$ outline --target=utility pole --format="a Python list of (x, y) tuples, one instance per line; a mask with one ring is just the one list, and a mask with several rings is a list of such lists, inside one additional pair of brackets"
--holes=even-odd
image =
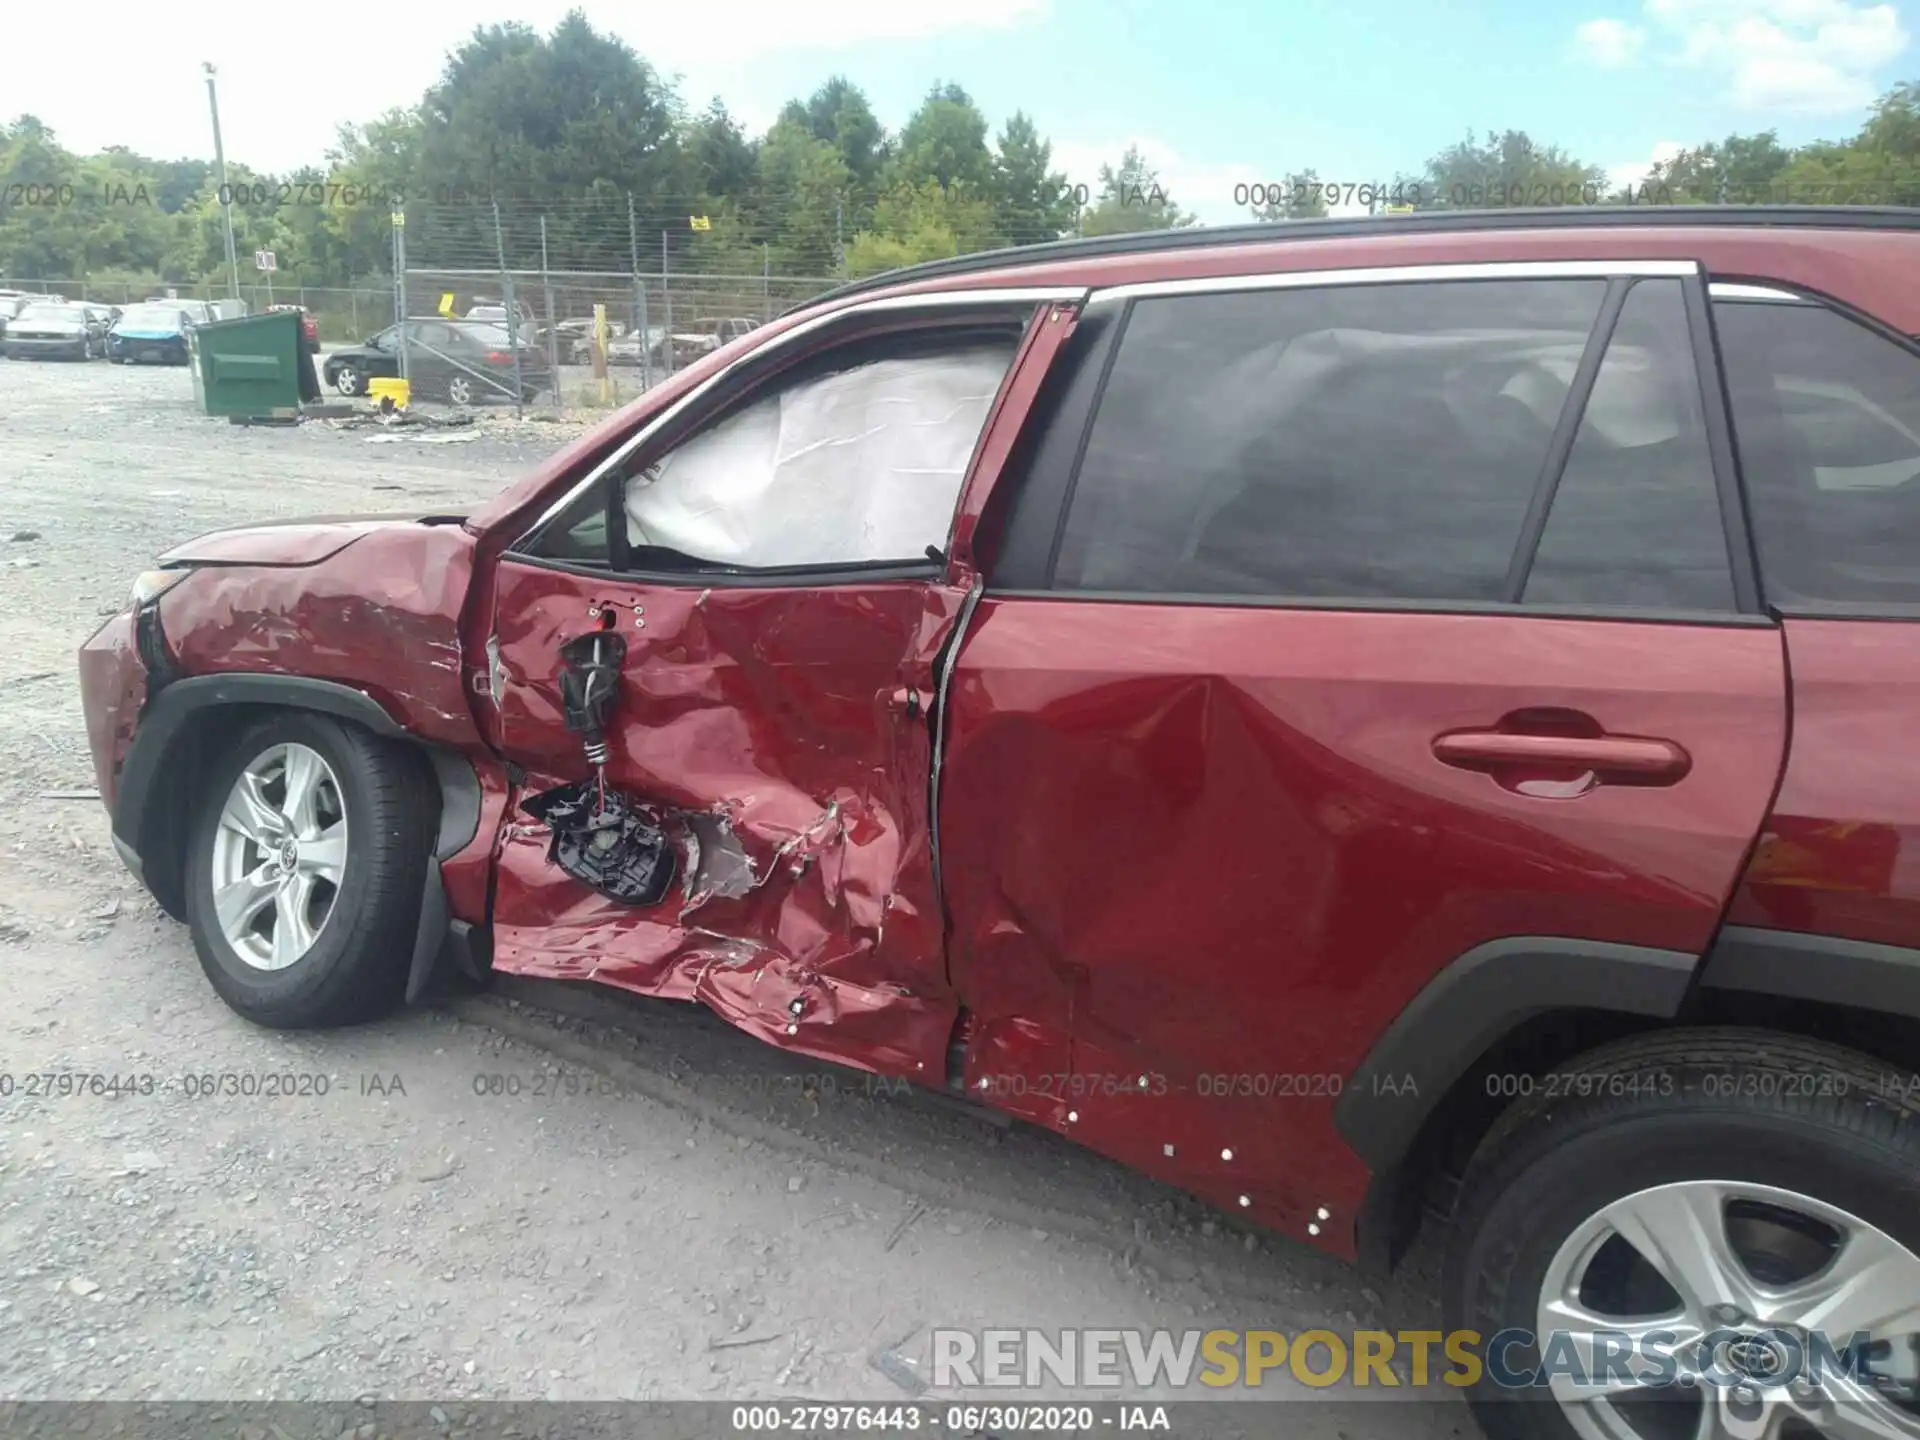
[(229, 186), (219, 119), (215, 79), (216, 71), (212, 62), (203, 62), (203, 69), (208, 89), (216, 158), (220, 180), (220, 192), (225, 222), (225, 247), (230, 279), (230, 297), (238, 301), (240, 293), (232, 208), (232, 193)]

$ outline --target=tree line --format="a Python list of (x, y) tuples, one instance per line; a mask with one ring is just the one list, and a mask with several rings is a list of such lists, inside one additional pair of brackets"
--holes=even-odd
[[(123, 278), (193, 284), (225, 273), (223, 198), (231, 200), (238, 250), (249, 269), (254, 250), (273, 250), (280, 268), (309, 286), (381, 284), (393, 266), (393, 203), (404, 205), (409, 263), (450, 268), (536, 268), (858, 277), (905, 264), (995, 247), (1197, 223), (1136, 148), (1101, 167), (1096, 184), (1071, 185), (1030, 116), (1016, 111), (996, 133), (962, 85), (936, 82), (897, 133), (882, 126), (861, 88), (842, 76), (785, 105), (766, 134), (750, 136), (719, 100), (695, 110), (651, 63), (574, 12), (545, 36), (518, 22), (476, 29), (417, 104), (342, 129), (322, 162), (276, 175), (231, 163), (225, 197), (211, 161), (150, 159), (123, 145), (77, 156), (31, 115), (0, 126), (0, 276)], [(1770, 130), (1695, 146), (1660, 164), (1626, 193), (1609, 184), (1605, 170), (1517, 130), (1465, 137), (1371, 194), (1334, 189), (1309, 168), (1235, 192), (1251, 220), (1276, 222), (1324, 214), (1331, 203), (1389, 209), (1615, 202), (1920, 204), (1920, 84), (1901, 84), (1884, 95), (1853, 138), (1792, 147)]]

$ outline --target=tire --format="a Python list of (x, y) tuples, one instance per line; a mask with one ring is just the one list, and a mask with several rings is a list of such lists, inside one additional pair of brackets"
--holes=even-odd
[(464, 376), (456, 375), (447, 381), (444, 388), (447, 399), (452, 405), (467, 406), (473, 404), (474, 394), (473, 382)]
[[(438, 809), (436, 792), (416, 758), (401, 746), (329, 717), (289, 710), (241, 732), (210, 774), (205, 803), (193, 822), (187, 859), (186, 910), (195, 948), (209, 981), (230, 1007), (255, 1023), (274, 1028), (314, 1028), (354, 1023), (384, 1014), (403, 999)], [(314, 883), (306, 921), (314, 932), (303, 952), (296, 950), (298, 926), (291, 928), (286, 959), (257, 931), (267, 929), (276, 940), (287, 921), (286, 889), (259, 909), (255, 932), (242, 937), (252, 957), (238, 948), (215, 903), (216, 865), (231, 876), (236, 852), (245, 851), (239, 867), (251, 870), (253, 857), (267, 852), (243, 842), (240, 831), (221, 822), (244, 772), (261, 770), (283, 746), (312, 753), (329, 773), (312, 790), (320, 840), (341, 823), (344, 853), (330, 891)], [(274, 806), (272, 782), (255, 792)], [(282, 856), (263, 863), (279, 867)]]
[[(1897, 1275), (1893, 1326), (1875, 1336), (1920, 1334), (1920, 1083), (1889, 1082), (1895, 1068), (1837, 1046), (1759, 1030), (1670, 1031), (1609, 1046), (1583, 1057), (1503, 1113), (1467, 1167), (1442, 1285), (1447, 1330), (1476, 1330), (1488, 1343), (1503, 1330), (1559, 1330), (1542, 1302), (1566, 1295), (1609, 1318), (1605, 1330), (1666, 1314), (1702, 1315), (1706, 1335), (1735, 1329), (1751, 1340), (1794, 1317), (1763, 1294), (1823, 1273), (1837, 1280), (1860, 1257), (1875, 1257), (1875, 1274)], [(1538, 1365), (1542, 1351), (1526, 1342), (1503, 1348), (1509, 1383), (1484, 1374), (1468, 1397), (1489, 1440), (1594, 1440), (1621, 1411), (1582, 1400), (1563, 1407), (1548, 1388), (1517, 1388), (1510, 1377)], [(1770, 1380), (1734, 1390), (1734, 1356), (1754, 1353), (1717, 1348), (1726, 1380), (1661, 1392), (1687, 1412), (1658, 1404), (1684, 1432), (1705, 1404), (1742, 1404), (1742, 1395), (1786, 1408), (1799, 1393)], [(1674, 1285), (1639, 1257), (1650, 1249), (1622, 1238), (1625, 1230), (1654, 1237), (1717, 1235), (1733, 1266), (1709, 1273), (1704, 1245), (1672, 1244)], [(1920, 1435), (1920, 1337), (1899, 1373), (1901, 1399), (1870, 1398)], [(1720, 1292), (1721, 1303), (1687, 1305), (1688, 1291)], [(1836, 1347), (1851, 1328), (1832, 1310)], [(1731, 1313), (1717, 1308), (1729, 1298), (1748, 1302)]]
[(363, 378), (358, 370), (350, 365), (343, 365), (336, 370), (331, 383), (339, 394), (353, 396), (362, 393), (364, 386)]

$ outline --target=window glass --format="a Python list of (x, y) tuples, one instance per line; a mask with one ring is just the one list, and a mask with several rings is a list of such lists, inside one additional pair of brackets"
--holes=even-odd
[(926, 560), (929, 547), (945, 547), (965, 470), (1018, 341), (1011, 338), (928, 353), (881, 358), (805, 379), (763, 395), (690, 438), (628, 483), (625, 502), (630, 544), (636, 548), (738, 569)]
[(1736, 441), (1761, 561), (1763, 591), (1772, 603), (1920, 604), (1920, 369), (1920, 356), (1822, 304), (1721, 300), (1714, 308), (1732, 405)]
[(1639, 280), (1629, 292), (1577, 432), (1523, 595), (1527, 603), (1731, 611), (1736, 602), (1680, 281)]
[(1572, 377), (1605, 293), (1603, 281), (1447, 281), (1142, 299), (1133, 308), (1077, 475), (1053, 583), (1060, 589), (1370, 599), (1497, 600)]

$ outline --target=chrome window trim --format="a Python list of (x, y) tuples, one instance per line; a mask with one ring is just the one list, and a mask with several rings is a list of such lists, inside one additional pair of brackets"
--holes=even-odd
[(1133, 283), (1095, 289), (1088, 304), (1116, 303), (1135, 299), (1249, 291), (1445, 281), (1519, 279), (1601, 279), (1619, 276), (1688, 278), (1700, 274), (1700, 263), (1692, 260), (1612, 260), (1598, 259), (1506, 262), (1472, 262), (1314, 270), (1292, 270)]
[(1716, 281), (1709, 284), (1709, 297), (1714, 300), (1740, 300), (1803, 304), (1816, 303), (1806, 296), (1791, 290), (1747, 283)]
[(881, 297), (843, 305), (810, 317), (733, 360), (656, 415), (540, 514), (538, 518), (505, 548), (508, 555), (522, 549), (535, 535), (667, 425), (693, 407), (739, 367), (794, 344), (846, 316), (973, 305), (1070, 303), (1083, 300), (1089, 291), (1085, 285), (978, 288)]

